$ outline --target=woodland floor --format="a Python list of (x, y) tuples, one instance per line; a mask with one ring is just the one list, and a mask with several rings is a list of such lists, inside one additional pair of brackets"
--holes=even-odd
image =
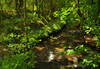
[[(49, 66), (48, 68), (44, 66), (47, 64), (47, 67), (49, 64), (44, 62), (47, 60), (49, 50), (50, 51), (55, 51), (53, 50), (58, 49), (58, 51), (62, 51), (62, 48), (65, 46), (71, 46), (69, 45), (73, 46), (77, 46), (82, 44), (83, 42), (82, 34), (81, 33), (78, 27), (76, 26), (77, 27), (65, 26), (63, 29), (57, 32), (52, 34), (51, 36), (54, 36), (49, 38), (48, 38), (44, 40), (36, 46), (35, 47), (33, 50), (34, 51), (37, 58), (36, 60), (41, 64), (36, 65), (36, 68), (41, 69), (59, 69), (59, 68), (55, 68), (54, 66), (52, 67), (51, 65), (51, 68)], [(13, 53), (9, 52), (7, 48), (2, 45), (0, 45), (0, 57), (4, 56), (5, 55), (9, 55)], [(58, 65), (59, 67), (59, 64), (54, 63), (54, 65)], [(64, 69), (65, 68), (61, 68), (60, 69)]]

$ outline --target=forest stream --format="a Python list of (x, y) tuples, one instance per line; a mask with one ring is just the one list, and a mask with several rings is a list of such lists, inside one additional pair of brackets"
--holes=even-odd
[[(82, 66), (80, 67), (78, 64), (79, 57), (80, 59), (82, 56), (81, 54), (77, 55), (78, 56), (74, 55), (65, 56), (63, 55), (62, 57), (61, 53), (62, 55), (65, 51), (65, 49), (63, 49), (64, 45), (70, 45), (74, 46), (76, 45), (80, 45), (80, 44), (82, 41), (83, 40), (79, 37), (81, 37), (80, 30), (76, 28), (73, 28), (66, 26), (65, 25), (64, 29), (61, 30), (56, 33), (53, 34), (52, 37), (49, 38), (45, 40), (36, 46), (35, 47), (33, 51), (35, 52), (37, 62), (38, 62), (36, 65), (35, 69), (64, 69), (68, 68), (66, 69), (70, 68), (68, 69), (74, 68), (78, 68), (79, 66), (79, 69), (82, 68)], [(10, 52), (9, 52), (7, 48), (1, 45), (0, 48), (1, 49), (3, 50), (0, 50), (0, 58), (1, 60), (2, 56), (6, 55), (10, 55), (12, 53)], [(67, 48), (66, 49), (67, 51)]]
[[(82, 39), (80, 30), (76, 27), (78, 26), (75, 27), (67, 26), (66, 25), (63, 29), (57, 32), (52, 34), (51, 37), (44, 40), (36, 46), (33, 48), (33, 52), (35, 53), (36, 59), (34, 59), (38, 62), (35, 66), (35, 69), (83, 69), (87, 67), (79, 65), (78, 61), (79, 63), (80, 59), (84, 58), (83, 57), (83, 54), (79, 53), (78, 55), (73, 54), (66, 56), (68, 55), (64, 55), (64, 54), (68, 49), (72, 49), (70, 48), (64, 48), (65, 45), (72, 46), (76, 46), (81, 45), (81, 44), (83, 41), (83, 39)], [(0, 48), (0, 59), (2, 59), (2, 56), (7, 55), (9, 55), (13, 53), (9, 52), (7, 48), (1, 45)]]
[[(65, 52), (64, 45), (73, 45), (71, 46), (80, 45), (82, 41), (83, 40), (79, 37), (81, 37), (80, 30), (76, 28), (72, 28), (67, 26), (62, 30), (61, 30), (57, 33), (55, 34), (57, 35), (53, 35), (53, 39), (44, 40), (43, 42), (36, 46), (35, 46), (34, 50), (37, 58), (36, 59), (38, 62), (38, 64), (36, 64), (36, 68), (34, 69), (72, 69), (70, 68), (75, 69), (83, 69), (84, 67), (85, 66), (80, 66), (78, 63), (79, 59), (82, 58), (82, 54), (75, 55), (73, 54), (68, 56), (62, 55), (64, 56), (60, 55), (63, 54)], [(66, 50), (68, 49), (67, 47)]]
[(0, 69), (100, 69), (100, 0), (0, 0)]

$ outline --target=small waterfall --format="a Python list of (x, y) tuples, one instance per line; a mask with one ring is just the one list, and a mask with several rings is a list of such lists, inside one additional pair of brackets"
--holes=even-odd
[(73, 56), (72, 59), (73, 57), (73, 63), (74, 61), (73, 67), (77, 68), (78, 66), (78, 58)]
[(49, 51), (48, 61), (46, 62), (52, 62), (50, 61), (54, 60), (55, 56), (53, 52), (54, 51)]

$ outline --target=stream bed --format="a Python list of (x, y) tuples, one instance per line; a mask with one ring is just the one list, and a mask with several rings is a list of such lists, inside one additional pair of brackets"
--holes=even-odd
[(65, 51), (66, 50), (62, 48), (66, 45), (67, 46), (71, 45), (73, 46), (77, 45), (76, 46), (81, 44), (82, 40), (80, 37), (81, 35), (80, 36), (80, 31), (78, 29), (74, 28), (69, 28), (67, 25), (64, 29), (59, 32), (58, 32), (56, 36), (50, 36), (52, 37), (48, 39), (39, 44), (40, 45), (35, 46), (34, 51), (37, 58), (36, 59), (38, 63), (36, 65), (35, 69), (84, 69), (84, 66), (80, 66), (78, 62), (80, 60), (78, 59), (82, 57), (81, 53), (80, 55), (79, 53), (78, 58), (77, 56), (72, 54), (72, 55), (67, 56), (63, 55), (62, 57), (61, 53), (62, 55)]

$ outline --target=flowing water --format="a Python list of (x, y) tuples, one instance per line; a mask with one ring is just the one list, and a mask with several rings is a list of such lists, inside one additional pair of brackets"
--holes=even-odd
[(62, 55), (60, 54), (65, 52), (65, 50), (63, 48), (64, 45), (72, 45), (72, 46), (76, 45), (80, 45), (82, 41), (79, 37), (80, 37), (80, 31), (74, 28), (75, 29), (70, 29), (70, 30), (67, 28), (65, 28), (65, 29), (61, 31), (61, 33), (53, 37), (53, 39), (49, 39), (45, 41), (44, 40), (42, 44), (40, 44), (34, 48), (35, 53), (37, 57), (36, 60), (39, 62), (36, 64), (36, 68), (34, 69), (84, 69), (84, 66), (80, 66), (78, 62), (79, 62), (79, 58), (81, 58), (76, 56), (73, 54), (68, 56), (64, 55)]

